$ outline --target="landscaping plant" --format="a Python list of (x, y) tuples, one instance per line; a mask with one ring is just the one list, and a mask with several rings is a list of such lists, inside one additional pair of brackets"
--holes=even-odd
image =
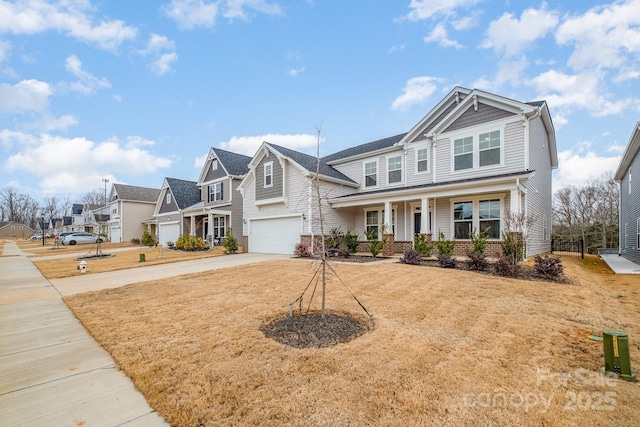
[(404, 254), (400, 259), (400, 263), (412, 265), (421, 265), (421, 264), (423, 260), (422, 256), (420, 252), (415, 250), (407, 250)]
[(142, 235), (141, 242), (146, 246), (156, 246), (158, 243), (149, 232), (148, 230), (144, 230)]
[(557, 280), (563, 276), (564, 270), (561, 259), (556, 256), (544, 256), (536, 255), (534, 258), (534, 270), (538, 276), (550, 280)]
[[(384, 245), (384, 241), (378, 239), (378, 234), (375, 229), (371, 228), (371, 229), (365, 231), (365, 235), (369, 243), (369, 250), (374, 258), (381, 252)], [(384, 235), (384, 226), (383, 224), (382, 231)]]
[(309, 250), (308, 246), (302, 243), (297, 243), (294, 250), (294, 255), (297, 257), (309, 257), (311, 256), (311, 252)]
[(192, 235), (184, 233), (180, 235), (175, 244), (176, 249), (188, 251), (200, 250), (204, 250), (206, 247), (206, 245), (202, 238)]
[(432, 255), (433, 247), (432, 243), (427, 242), (425, 235), (421, 234), (414, 235), (414, 249), (421, 254), (422, 257), (429, 257)]
[(235, 254), (238, 250), (238, 242), (237, 240), (232, 233), (232, 229), (230, 226), (226, 231), (226, 236), (223, 242), (223, 246), (225, 249), (225, 253), (230, 254)]
[(457, 264), (456, 260), (453, 256), (456, 241), (453, 239), (446, 239), (443, 233), (439, 232), (438, 241), (434, 244), (438, 251), (437, 257), (439, 262), (440, 267), (445, 268), (455, 268)]
[(468, 261), (468, 265), (470, 269), (478, 271), (485, 271), (488, 267), (489, 263), (484, 253), (486, 249), (488, 237), (486, 230), (484, 230), (477, 234), (475, 229), (469, 235), (473, 245), (473, 249), (467, 251)]

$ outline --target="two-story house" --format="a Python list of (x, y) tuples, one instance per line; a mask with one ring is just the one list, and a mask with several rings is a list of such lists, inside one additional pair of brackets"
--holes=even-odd
[(200, 189), (196, 182), (172, 178), (165, 178), (156, 205), (153, 216), (155, 217), (158, 233), (158, 242), (164, 246), (169, 242), (175, 242), (181, 234), (186, 233), (192, 234), (204, 238), (203, 223), (202, 221), (203, 217)]
[(160, 189), (113, 183), (107, 203), (109, 217), (108, 224), (108, 237), (111, 242), (126, 242), (136, 238), (140, 238), (146, 227), (144, 221), (152, 216), (156, 205)]
[(623, 257), (640, 264), (640, 121), (634, 127), (634, 128), (618, 168), (614, 176), (615, 180), (620, 183), (619, 237), (619, 254)]
[[(249, 172), (240, 186), (244, 202), (244, 220), (243, 237), (246, 250), (253, 252), (291, 253), (298, 242), (311, 245), (320, 234), (319, 220), (321, 208), (325, 235), (333, 228), (352, 229), (363, 239), (365, 230), (374, 231), (388, 242), (388, 252), (402, 252), (411, 247), (414, 235), (419, 233), (434, 239), (442, 232), (447, 239), (456, 238), (459, 256), (470, 245), (469, 234), (483, 230), (489, 234), (490, 254), (499, 254), (502, 232), (521, 231), (527, 238), (527, 256), (550, 252), (552, 211), (552, 170), (557, 167), (555, 133), (546, 101), (524, 103), (479, 90), (456, 87), (408, 132), (343, 150), (320, 159), (265, 142), (251, 160)], [(515, 222), (527, 222), (526, 229), (512, 229)]]

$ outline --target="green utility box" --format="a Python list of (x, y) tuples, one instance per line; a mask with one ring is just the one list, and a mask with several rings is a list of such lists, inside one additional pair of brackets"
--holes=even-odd
[(144, 262), (146, 261), (145, 257), (146, 258), (144, 253), (140, 254), (139, 255), (139, 262)]
[(604, 355), (605, 365), (603, 369), (606, 376), (613, 374), (626, 381), (636, 381), (636, 375), (631, 370), (628, 335), (625, 332), (613, 330), (605, 330), (603, 333)]

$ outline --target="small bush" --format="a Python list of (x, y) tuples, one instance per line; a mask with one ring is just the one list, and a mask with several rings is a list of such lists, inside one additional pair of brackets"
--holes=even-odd
[(238, 242), (237, 240), (232, 233), (232, 228), (228, 227), (226, 231), (226, 236), (223, 242), (223, 246), (225, 249), (225, 253), (229, 254), (233, 254), (237, 252), (238, 248)]
[(297, 257), (310, 257), (311, 253), (308, 247), (302, 243), (297, 243), (294, 250), (294, 255)]
[(382, 250), (384, 243), (382, 240), (378, 240), (377, 236), (377, 232), (374, 231), (374, 228), (365, 232), (365, 234), (369, 243), (369, 249), (374, 259)]
[(358, 244), (358, 240), (359, 238), (358, 233), (354, 233), (350, 227), (345, 234), (344, 237), (344, 243), (347, 248), (351, 254), (357, 252)]
[(514, 263), (512, 259), (501, 254), (494, 266), (495, 273), (502, 276), (507, 277), (516, 277), (520, 274), (522, 267), (519, 265)]
[(484, 254), (487, 244), (488, 236), (485, 229), (477, 234), (475, 229), (470, 233), (469, 237), (472, 242), (473, 246), (473, 252), (477, 254)]
[(407, 250), (406, 252), (405, 250), (403, 257), (400, 258), (400, 263), (412, 265), (419, 265), (422, 263), (423, 259), (421, 253), (415, 250)]
[(140, 245), (141, 243), (141, 239), (137, 238), (132, 238), (130, 241), (131, 244), (136, 245)]
[[(189, 251), (204, 250), (206, 247), (206, 245), (202, 238), (193, 235), (187, 234), (181, 234), (175, 243), (176, 249), (180, 250)], [(167, 244), (169, 245), (169, 241)]]
[(437, 256), (438, 260), (439, 266), (443, 268), (456, 268), (457, 264), (457, 260), (452, 256), (450, 255), (440, 254)]
[(525, 243), (522, 237), (522, 233), (508, 232), (502, 232), (502, 239), (500, 243), (504, 256), (510, 259), (512, 264), (518, 264), (523, 260), (524, 256)]
[(167, 241), (166, 243), (169, 248), (174, 248), (175, 244), (175, 243), (171, 241)]
[(434, 244), (437, 249), (439, 254), (442, 255), (453, 256), (456, 241), (453, 239), (450, 240), (445, 238), (444, 234), (440, 231), (438, 239)]
[(146, 246), (156, 246), (158, 243), (154, 238), (149, 232), (148, 230), (144, 230), (141, 239), (141, 243), (145, 245)]
[(414, 236), (414, 247), (415, 251), (419, 252), (423, 257), (430, 257), (432, 254), (433, 244), (427, 242), (426, 237), (422, 234), (418, 234)]
[(489, 263), (486, 257), (483, 253), (478, 253), (469, 251), (467, 255), (469, 259), (468, 261), (468, 265), (471, 270), (482, 271), (488, 270)]
[(543, 256), (536, 255), (534, 259), (534, 270), (538, 276), (546, 279), (553, 280), (557, 280), (561, 278), (563, 274), (563, 266), (560, 257), (549, 256), (541, 257)]
[(336, 228), (331, 229), (329, 237), (325, 239), (325, 245), (326, 249), (337, 249), (343, 245), (344, 239), (344, 233), (340, 229), (340, 227)]

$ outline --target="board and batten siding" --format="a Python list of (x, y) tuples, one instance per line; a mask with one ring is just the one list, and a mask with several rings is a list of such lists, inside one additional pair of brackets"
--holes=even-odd
[(630, 165), (631, 171), (631, 194), (629, 191), (629, 170), (626, 171), (620, 184), (620, 199), (621, 203), (620, 210), (620, 216), (621, 220), (620, 229), (620, 246), (619, 250), (622, 256), (632, 261), (640, 263), (640, 248), (638, 248), (638, 220), (640, 217), (640, 152), (635, 156)]
[[(283, 169), (277, 157), (272, 152), (268, 156), (264, 155), (255, 169), (255, 178), (254, 183), (256, 187), (256, 200), (265, 200), (273, 198), (283, 197)], [(264, 164), (272, 162), (272, 186), (264, 188)]]
[(551, 227), (552, 205), (552, 176), (551, 161), (549, 151), (549, 142), (547, 134), (541, 119), (539, 117), (530, 121), (529, 128), (529, 169), (535, 171), (534, 175), (528, 179), (525, 184), (527, 189), (525, 214), (532, 219), (532, 223), (528, 231), (527, 256), (551, 252), (551, 240), (548, 232), (546, 237), (544, 231), (546, 227)]

